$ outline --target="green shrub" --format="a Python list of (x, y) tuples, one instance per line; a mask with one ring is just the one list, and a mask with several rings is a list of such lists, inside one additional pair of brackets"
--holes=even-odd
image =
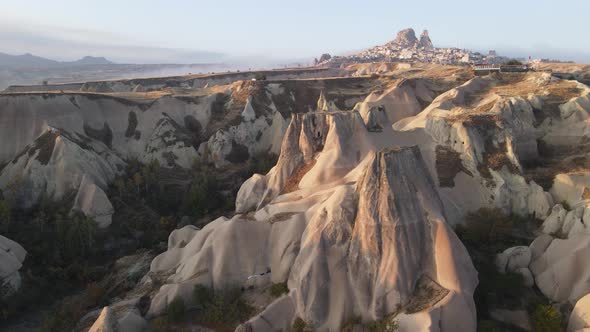
[[(254, 311), (252, 307), (241, 299), (241, 290), (237, 288), (222, 293), (220, 292), (212, 292), (208, 294), (213, 294), (211, 301), (205, 305), (200, 315), (201, 319), (207, 322), (216, 324), (221, 323), (238, 323), (247, 320), (251, 316)], [(199, 297), (204, 297), (208, 296), (204, 290), (197, 291)]]
[(507, 65), (522, 65), (523, 63), (515, 59), (512, 59), (508, 61), (504, 64)]
[(181, 297), (177, 297), (167, 306), (166, 311), (167, 317), (169, 321), (173, 322), (177, 322), (183, 319), (185, 314), (185, 310), (186, 310), (184, 301)]
[(349, 317), (344, 323), (342, 328), (342, 332), (352, 332), (355, 326), (360, 325), (362, 325), (362, 318), (359, 316), (351, 316), (353, 317)]
[(158, 317), (149, 322), (151, 323), (150, 324), (151, 330), (155, 332), (165, 332), (172, 331), (173, 329), (169, 321), (163, 317)]
[(396, 332), (399, 330), (399, 326), (397, 322), (393, 319), (388, 318), (379, 321), (373, 322), (367, 325), (369, 331), (372, 332)]
[(247, 175), (248, 177), (254, 174), (267, 174), (276, 164), (278, 160), (278, 156), (276, 154), (268, 153), (263, 153), (254, 156), (250, 161), (249, 170)]
[(512, 227), (514, 223), (513, 219), (506, 216), (499, 208), (483, 208), (473, 212), (468, 213), (465, 219), (465, 225), (458, 225), (456, 229), (458, 236), (464, 241), (476, 245), (484, 245), (494, 243), (500, 240), (503, 240), (511, 236)]
[(563, 327), (562, 317), (561, 313), (550, 305), (538, 304), (534, 306), (530, 315), (533, 331), (540, 332), (548, 332), (561, 331)]
[(478, 322), (477, 332), (500, 332), (499, 328), (495, 322), (490, 320), (483, 320)]
[(270, 291), (271, 295), (274, 297), (278, 297), (284, 294), (289, 292), (289, 290), (286, 282), (281, 282), (283, 283), (276, 283), (271, 286)]
[(213, 290), (211, 288), (204, 286), (200, 284), (198, 284), (194, 286), (192, 296), (193, 303), (196, 305), (203, 306), (209, 305), (212, 301), (214, 296)]
[(312, 331), (312, 330), (302, 318), (298, 317), (294, 320), (291, 330), (291, 332), (308, 332)]

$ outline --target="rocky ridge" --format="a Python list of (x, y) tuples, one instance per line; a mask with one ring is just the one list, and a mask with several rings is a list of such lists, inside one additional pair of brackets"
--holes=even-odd
[[(500, 272), (520, 273), (527, 286), (536, 286), (552, 302), (576, 304), (590, 292), (582, 260), (587, 250), (588, 165), (586, 137), (590, 89), (574, 81), (558, 79), (546, 73), (509, 74), (470, 78), (457, 67), (378, 64), (350, 66), (347, 70), (350, 76), (377, 71), (391, 74), (320, 80), (272, 81), (243, 81), (190, 92), (181, 87), (163, 92), (42, 94), (16, 93), (0, 95), (3, 116), (30, 124), (27, 131), (16, 133), (8, 124), (3, 127), (1, 184), (5, 194), (26, 204), (43, 195), (63, 196), (69, 190), (76, 198), (75, 208), (106, 226), (113, 211), (104, 189), (131, 155), (158, 161), (169, 168), (184, 167), (193, 157), (217, 166), (238, 165), (259, 151), (279, 152), (278, 163), (266, 174), (256, 174), (240, 186), (233, 215), (218, 218), (201, 229), (189, 225), (171, 233), (166, 251), (153, 260), (149, 271), (132, 290), (108, 304), (120, 327), (129, 318), (128, 330), (143, 330), (147, 321), (162, 315), (170, 302), (178, 297), (191, 304), (193, 287), (200, 284), (218, 291), (237, 286), (255, 305), (256, 313), (237, 330), (289, 329), (299, 319), (319, 330), (338, 330), (351, 320), (355, 328), (384, 322), (398, 325), (401, 331), (430, 330), (476, 330), (476, 316), (473, 296), (478, 277), (467, 252), (450, 227), (462, 222), (466, 213), (484, 207), (498, 207), (502, 211), (544, 220), (539, 236), (528, 246), (501, 249), (496, 262)], [(571, 319), (572, 331), (582, 328), (585, 302), (580, 302)], [(286, 283), (289, 293), (274, 299), (264, 295), (273, 284)], [(19, 265), (10, 260), (8, 275), (12, 281)], [(16, 178), (26, 185), (14, 186)], [(65, 168), (69, 177), (59, 176)], [(413, 39), (408, 35), (399, 42)]]

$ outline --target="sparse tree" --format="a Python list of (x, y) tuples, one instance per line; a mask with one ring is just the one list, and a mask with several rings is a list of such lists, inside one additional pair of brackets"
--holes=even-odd
[(508, 61), (504, 64), (509, 65), (523, 65), (523, 63), (515, 59), (512, 59)]
[(133, 181), (136, 187), (137, 193), (139, 193), (139, 189), (140, 187), (143, 183), (143, 178), (140, 173), (141, 172), (136, 172), (133, 176)]
[(119, 192), (119, 196), (122, 197), (125, 189), (125, 182), (122, 177), (118, 177), (115, 181), (114, 184), (117, 189)]

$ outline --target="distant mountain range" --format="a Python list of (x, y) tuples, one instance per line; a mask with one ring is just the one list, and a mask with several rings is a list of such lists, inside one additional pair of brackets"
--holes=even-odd
[(0, 67), (45, 67), (66, 66), (89, 65), (102, 65), (115, 64), (103, 57), (86, 56), (76, 61), (62, 62), (37, 56), (28, 53), (21, 55), (12, 55), (0, 52)]

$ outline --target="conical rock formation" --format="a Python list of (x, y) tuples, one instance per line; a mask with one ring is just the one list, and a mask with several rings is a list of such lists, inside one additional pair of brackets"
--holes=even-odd
[[(236, 206), (241, 213), (231, 219), (220, 218), (197, 231), (185, 247), (172, 247), (152, 261), (152, 273), (172, 272), (166, 283), (153, 298), (148, 315), (159, 315), (170, 300), (179, 295), (189, 302), (193, 284), (203, 284), (220, 290), (228, 286), (257, 287), (287, 281), (290, 292), (267, 306), (265, 310), (244, 325), (254, 331), (287, 330), (298, 316), (319, 331), (340, 330), (346, 320), (359, 316), (365, 324), (395, 317), (403, 331), (440, 327), (441, 331), (475, 330), (475, 310), (472, 297), (477, 281), (477, 276), (465, 249), (447, 224), (443, 207), (434, 184), (418, 147), (388, 149), (377, 152), (363, 120), (357, 112), (316, 112), (294, 115), (284, 139), (278, 163), (266, 176), (255, 176), (241, 187)], [(261, 274), (270, 269), (270, 275)]]
[(111, 311), (110, 307), (106, 306), (108, 307), (104, 307), (100, 315), (92, 326), (89, 330), (89, 332), (123, 332), (119, 328), (119, 326)]

